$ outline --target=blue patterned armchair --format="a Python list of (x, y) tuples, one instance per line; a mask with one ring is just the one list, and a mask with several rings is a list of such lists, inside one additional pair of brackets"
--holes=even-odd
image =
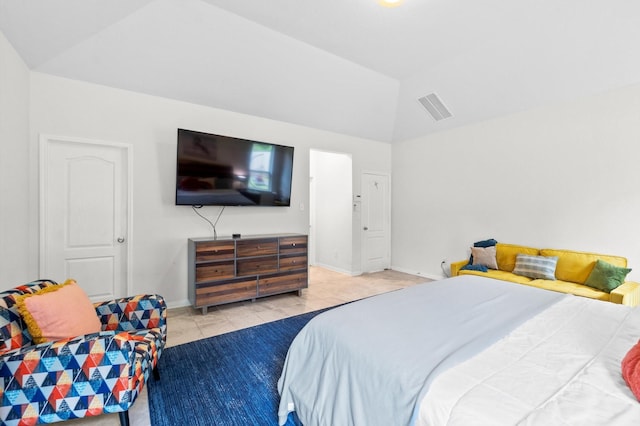
[(119, 413), (121, 426), (129, 425), (128, 409), (132, 406), (151, 373), (158, 379), (157, 364), (166, 343), (166, 304), (160, 295), (142, 295), (93, 304), (102, 325), (102, 331), (72, 338), (38, 344), (34, 343), (16, 305), (16, 296), (35, 292), (46, 287), (58, 284), (51, 281), (40, 280), (0, 293), (0, 424), (23, 426), (55, 422), (107, 413)]

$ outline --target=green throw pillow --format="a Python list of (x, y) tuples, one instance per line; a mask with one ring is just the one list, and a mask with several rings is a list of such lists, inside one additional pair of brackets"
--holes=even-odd
[(619, 267), (598, 259), (592, 271), (584, 284), (608, 293), (623, 284), (626, 276), (632, 270), (629, 268)]

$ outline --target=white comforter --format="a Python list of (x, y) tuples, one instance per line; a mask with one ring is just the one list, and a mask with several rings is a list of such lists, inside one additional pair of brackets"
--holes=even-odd
[(579, 297), (568, 297), (522, 325), (506, 337), (476, 356), (443, 373), (435, 379), (421, 404), (417, 424), (433, 426), (508, 425), (640, 425), (640, 402), (634, 397), (621, 376), (621, 361), (625, 354), (640, 338), (640, 308), (635, 309)]

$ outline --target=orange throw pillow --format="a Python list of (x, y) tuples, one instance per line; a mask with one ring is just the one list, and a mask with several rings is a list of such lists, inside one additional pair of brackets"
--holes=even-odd
[(34, 342), (41, 343), (89, 334), (101, 331), (102, 326), (94, 307), (87, 295), (77, 284), (74, 280), (67, 280), (64, 284), (47, 287), (32, 294), (25, 294), (17, 299), (18, 310), (23, 317)]
[(640, 340), (636, 345), (631, 348), (622, 361), (622, 375), (625, 381), (635, 396), (640, 402)]

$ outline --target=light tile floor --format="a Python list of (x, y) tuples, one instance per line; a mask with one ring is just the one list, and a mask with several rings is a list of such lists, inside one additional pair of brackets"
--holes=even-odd
[[(294, 293), (272, 296), (251, 301), (241, 302), (210, 308), (207, 314), (203, 315), (201, 311), (188, 307), (169, 309), (167, 324), (168, 328), (167, 347), (178, 345), (205, 338), (316, 310), (407, 287), (430, 280), (423, 277), (390, 270), (353, 277), (318, 267), (310, 267), (309, 288), (303, 290), (301, 297)], [(131, 426), (146, 426), (150, 425), (146, 386), (129, 412)], [(80, 426), (116, 426), (120, 424), (117, 413), (66, 422), (67, 425)]]

